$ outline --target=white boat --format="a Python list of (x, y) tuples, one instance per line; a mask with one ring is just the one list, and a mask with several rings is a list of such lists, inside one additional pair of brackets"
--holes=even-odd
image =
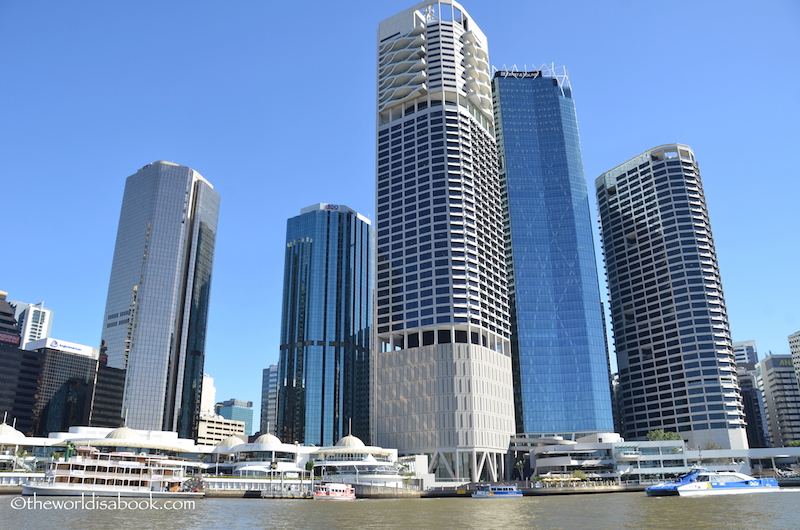
[(745, 474), (731, 471), (713, 471), (705, 469), (694, 469), (689, 473), (680, 477), (674, 481), (664, 483), (646, 488), (647, 496), (669, 496), (673, 495), (688, 496), (699, 496), (729, 494), (738, 494), (762, 492), (777, 492), (781, 491), (776, 479), (758, 479)]
[(472, 498), (491, 498), (495, 499), (508, 498), (522, 498), (523, 496), (522, 492), (514, 485), (477, 484), (475, 493), (472, 493)]
[(355, 491), (353, 487), (347, 484), (337, 483), (326, 483), (322, 484), (314, 485), (313, 498), (316, 500), (355, 500), (356, 498)]
[(180, 463), (167, 457), (123, 452), (102, 453), (92, 447), (78, 447), (77, 454), (62, 460), (56, 460), (49, 463), (43, 479), (30, 480), (22, 484), (22, 495), (32, 495), (71, 496), (92, 495), (102, 497), (203, 497), (202, 480), (185, 477)]

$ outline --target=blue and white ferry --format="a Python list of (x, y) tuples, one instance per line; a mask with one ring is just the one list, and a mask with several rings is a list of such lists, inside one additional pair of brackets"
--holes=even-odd
[(668, 496), (672, 495), (689, 496), (698, 496), (728, 494), (737, 494), (763, 492), (779, 492), (780, 489), (776, 479), (758, 479), (741, 473), (729, 471), (713, 471), (705, 469), (694, 469), (689, 473), (679, 477), (676, 481), (664, 483), (646, 488), (647, 496)]
[(472, 498), (491, 498), (495, 499), (510, 498), (521, 498), (523, 495), (521, 491), (514, 485), (477, 484), (475, 493), (472, 493)]

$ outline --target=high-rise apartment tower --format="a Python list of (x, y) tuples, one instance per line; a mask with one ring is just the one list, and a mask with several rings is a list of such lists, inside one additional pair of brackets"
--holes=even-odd
[(278, 369), (278, 437), (287, 443), (323, 446), (333, 445), (341, 438), (351, 433), (363, 440), (370, 440), (370, 377), (373, 274), (373, 229), (369, 220), (346, 206), (322, 203), (302, 209), (300, 214), (287, 222), (280, 354)]
[(649, 150), (600, 176), (595, 182), (602, 225), (602, 239), (605, 258), (622, 404), (620, 412), (625, 439), (643, 439), (649, 431), (659, 429), (676, 432), (686, 440), (689, 447), (703, 449), (710, 443), (733, 449), (747, 448), (743, 410), (720, 275), (699, 168), (693, 152), (687, 145), (671, 144)]
[(181, 437), (195, 438), (200, 407), (205, 345), (205, 335), (219, 204), (219, 196), (208, 181), (190, 168), (159, 160), (144, 167), (126, 180), (109, 286), (102, 336), (110, 367), (127, 369), (122, 412), (127, 426), (136, 429), (177, 431)]
[(487, 39), (469, 15), (456, 1), (422, 2), (379, 23), (377, 41), (377, 266), (376, 427), (377, 445), (396, 447), (401, 454), (429, 454), (430, 471), (441, 477), (471, 480), (503, 478), (505, 455), (514, 426), (509, 315), (502, 227), (501, 189), (498, 176)]
[(505, 205), (504, 213), (505, 245), (511, 315), (511, 337), (517, 434), (542, 435), (614, 431), (610, 391), (610, 378), (588, 194), (584, 173), (575, 107), (566, 70), (548, 67), (538, 71), (497, 71), (493, 79), (495, 122)]

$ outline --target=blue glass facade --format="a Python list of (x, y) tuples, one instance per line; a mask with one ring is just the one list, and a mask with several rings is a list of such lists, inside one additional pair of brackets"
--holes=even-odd
[(516, 420), (518, 433), (545, 434), (613, 430), (608, 363), (587, 189), (584, 175), (575, 108), (567, 77), (539, 72), (497, 72), (493, 80), (495, 122), (506, 205), (505, 218), (505, 235), (512, 327), (512, 357), (514, 376)]
[(278, 392), (278, 436), (283, 442), (322, 446), (332, 445), (349, 432), (367, 442), (371, 440), (369, 394), (370, 368), (370, 340), (372, 312), (373, 230), (367, 219), (342, 205), (320, 204), (303, 209), (300, 215), (289, 219), (287, 226)]

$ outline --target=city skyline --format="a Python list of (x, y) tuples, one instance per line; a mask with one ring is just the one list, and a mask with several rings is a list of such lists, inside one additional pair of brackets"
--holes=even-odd
[[(16, 52), (8, 57), (8, 98), (3, 108), (2, 140), (8, 147), (0, 175), (5, 203), (13, 207), (17, 218), (36, 210), (38, 226), (19, 225), (28, 252), (37, 247), (56, 257), (15, 266), (5, 260), (0, 272), (11, 300), (45, 301), (55, 314), (53, 335), (97, 348), (115, 226), (123, 186), (121, 177), (145, 162), (161, 158), (190, 166), (211, 178), (224, 198), (208, 337), (206, 372), (216, 377), (220, 393), (258, 401), (260, 377), (245, 378), (225, 362), (232, 347), (227, 334), (226, 311), (257, 293), (254, 321), (266, 323), (259, 333), (260, 350), (248, 353), (245, 362), (259, 371), (277, 360), (281, 267), (264, 268), (281, 246), (282, 224), (301, 206), (325, 199), (351, 205), (358, 211), (373, 212), (374, 100), (375, 23), (409, 6), (409, 1), (378, 4), (364, 3), (349, 11), (320, 3), (308, 19), (310, 37), (282, 52), (287, 67), (314, 62), (330, 80), (339, 74), (337, 66), (317, 62), (330, 27), (345, 24), (355, 29), (340, 38), (353, 54), (352, 93), (346, 93), (319, 118), (320, 108), (308, 105), (319, 89), (298, 74), (289, 91), (276, 92), (283, 76), (266, 59), (279, 39), (294, 43), (289, 27), (263, 33), (265, 22), (294, 15), (291, 6), (215, 9), (199, 7), (190, 13), (150, 3), (136, 8), (68, 10), (56, 2), (34, 15), (41, 31), (31, 32), (32, 6), (3, 6), (1, 41)], [(587, 179), (591, 180), (629, 155), (669, 141), (688, 143), (701, 154), (704, 183), (711, 210), (734, 341), (756, 340), (762, 353), (789, 353), (787, 336), (800, 329), (798, 310), (788, 302), (800, 296), (800, 283), (784, 267), (798, 260), (795, 247), (778, 243), (791, 240), (797, 229), (788, 212), (800, 189), (791, 176), (792, 124), (798, 120), (798, 101), (790, 95), (799, 73), (785, 66), (797, 62), (799, 15), (795, 2), (772, 2), (758, 6), (720, 4), (633, 7), (615, 3), (537, 6), (514, 2), (465, 2), (465, 6), (491, 38), (491, 63), (498, 68), (528, 61), (528, 69), (552, 62), (568, 65), (578, 107)], [(770, 99), (760, 99), (740, 76), (744, 66), (769, 72)], [(509, 15), (553, 23), (537, 25), (537, 33), (509, 31)], [(159, 115), (187, 123), (181, 132), (149, 125)], [(131, 44), (143, 26), (155, 28), (153, 43), (135, 49)], [(223, 40), (201, 37), (191, 28), (213, 26)], [(281, 196), (262, 217), (253, 214), (272, 196)], [(758, 275), (779, 279), (780, 288), (751, 280)], [(570, 20), (570, 40), (555, 20)], [(305, 155), (312, 141), (318, 148), (318, 160)], [(170, 66), (183, 77), (155, 74)], [(178, 79), (197, 79), (190, 86)]]

